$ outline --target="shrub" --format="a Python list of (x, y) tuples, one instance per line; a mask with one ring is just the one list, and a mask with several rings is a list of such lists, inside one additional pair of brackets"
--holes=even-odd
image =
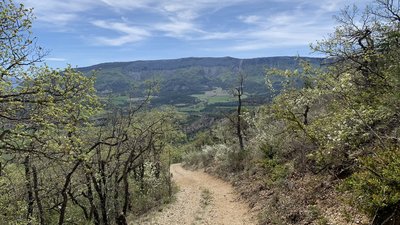
[(214, 164), (217, 170), (221, 172), (228, 172), (237, 171), (243, 169), (243, 161), (246, 153), (235, 146), (228, 146), (224, 144), (218, 144), (210, 146), (208, 145), (202, 147), (201, 151), (197, 151), (191, 152), (186, 155), (183, 160), (185, 164), (197, 167), (207, 167)]
[(202, 167), (206, 167), (210, 165), (215, 160), (214, 158), (216, 154), (216, 153), (215, 149), (211, 146), (206, 145), (199, 151), (193, 151), (187, 154), (183, 157), (183, 160), (184, 164), (192, 166)]
[(360, 163), (359, 171), (355, 173), (349, 178), (346, 181), (342, 187), (346, 190), (350, 190), (353, 194), (352, 203), (368, 213), (373, 214), (378, 210), (396, 205), (400, 202), (400, 150), (399, 146), (394, 148), (382, 149), (368, 156), (361, 158)]

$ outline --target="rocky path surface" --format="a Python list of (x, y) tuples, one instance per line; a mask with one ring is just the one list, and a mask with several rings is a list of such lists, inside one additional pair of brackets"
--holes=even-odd
[(131, 225), (135, 224), (152, 225), (184, 225), (251, 225), (256, 224), (252, 219), (247, 205), (239, 201), (231, 185), (225, 182), (200, 171), (192, 171), (186, 170), (179, 164), (173, 164), (170, 169), (175, 182), (179, 187), (179, 191), (176, 195), (176, 201), (166, 207), (160, 212), (153, 212), (138, 220), (130, 223)]

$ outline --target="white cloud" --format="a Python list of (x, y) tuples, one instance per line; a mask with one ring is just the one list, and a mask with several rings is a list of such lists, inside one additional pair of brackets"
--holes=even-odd
[(200, 35), (196, 38), (193, 39), (196, 40), (226, 40), (233, 39), (237, 38), (241, 36), (242, 32), (210, 32), (202, 31)]
[[(55, 30), (62, 31), (66, 31), (70, 29), (70, 24), (77, 22), (85, 23), (86, 20), (93, 25), (100, 28), (122, 33), (116, 37), (96, 37), (97, 42), (107, 45), (118, 46), (143, 40), (147, 37), (151, 36), (150, 31), (160, 35), (188, 40), (199, 39), (220, 39), (228, 36), (221, 34), (224, 32), (209, 32), (202, 30), (196, 20), (204, 14), (229, 6), (245, 2), (249, 2), (249, 0), (198, 0), (194, 1), (180, 0), (121, 0), (117, 1), (109, 0), (65, 0), (61, 1), (57, 0), (19, 0), (29, 7), (33, 7), (38, 20), (47, 24), (51, 24), (55, 25)], [(143, 26), (139, 28), (130, 26), (129, 21), (123, 13), (130, 12), (134, 13), (141, 10), (141, 13), (152, 13), (160, 16), (159, 20)], [(104, 19), (100, 20), (90, 21), (90, 18), (84, 18), (85, 13), (102, 7), (103, 10), (110, 11), (114, 10), (114, 13), (120, 13), (123, 18), (121, 23), (111, 22), (106, 22)], [(250, 0), (254, 2), (260, 0)], [(204, 35), (203, 37), (198, 35)]]
[(128, 0), (121, 0), (117, 1), (107, 0), (101, 0), (101, 2), (105, 3), (109, 6), (116, 9), (121, 10), (133, 10), (138, 9), (156, 12), (162, 15), (171, 20), (178, 20), (187, 22), (192, 21), (200, 17), (205, 13), (219, 10), (219, 9), (235, 5), (242, 3), (250, 4), (256, 2), (262, 2), (262, 0), (191, 0), (193, 1), (186, 0), (134, 0), (136, 1)]
[(68, 60), (64, 58), (54, 57), (47, 57), (49, 58), (44, 58), (45, 61), (50, 61), (63, 62)]
[(270, 0), (271, 2), (284, 3), (288, 3), (310, 7), (314, 7), (325, 12), (335, 12), (341, 9), (346, 6), (356, 4), (354, 5), (358, 5), (362, 6), (372, 1), (373, 0), (327, 0), (323, 1), (313, 0)]
[(111, 7), (123, 9), (128, 9), (145, 8), (150, 6), (153, 1), (149, 0), (108, 0), (100, 0), (100, 2), (104, 3), (109, 6)]
[(125, 23), (115, 22), (109, 22), (102, 20), (95, 20), (97, 21), (93, 21), (92, 24), (98, 27), (111, 30), (117, 31), (123, 33), (135, 35), (140, 36), (148, 36), (151, 34), (150, 33), (142, 28), (131, 26)]
[(252, 15), (248, 16), (241, 16), (237, 17), (240, 18), (238, 19), (245, 23), (251, 24), (255, 24), (259, 23), (262, 18), (261, 16), (255, 15)]
[(99, 37), (95, 38), (98, 44), (109, 46), (121, 46), (126, 44), (131, 43), (137, 42), (143, 40), (143, 39), (144, 38), (133, 35), (125, 35), (115, 38)]
[[(321, 38), (327, 33), (332, 30), (333, 22), (330, 15), (350, 2), (343, 0), (317, 1), (313, 0), (62, 0), (18, 0), (24, 2), (27, 6), (35, 8), (35, 13), (40, 21), (56, 25), (56, 29), (67, 27), (73, 22), (79, 21), (84, 24), (111, 31), (109, 36), (94, 37), (96, 43), (103, 45), (118, 46), (134, 43), (145, 40), (150, 37), (171, 37), (179, 40), (190, 41), (228, 40), (234, 42), (233, 50), (244, 51), (261, 48), (268, 48), (279, 44), (294, 46), (307, 44)], [(236, 6), (236, 14), (249, 5), (260, 5), (259, 9), (251, 11), (248, 15), (244, 9), (242, 15), (230, 15), (229, 21), (225, 21), (226, 17), (221, 16), (221, 20), (215, 19), (217, 14), (225, 8)], [(111, 15), (111, 18), (104, 19), (104, 17), (83, 18), (83, 15), (97, 9), (104, 10), (104, 15)], [(153, 18), (145, 20), (129, 18), (136, 13), (142, 15), (153, 16)], [(232, 19), (242, 23), (240, 27), (233, 25)], [(211, 14), (214, 21), (205, 22)], [(355, 3), (361, 3), (366, 0), (354, 0)], [(286, 5), (280, 8), (280, 4)]]
[(162, 23), (156, 24), (152, 26), (154, 30), (161, 32), (163, 32), (166, 36), (175, 37), (179, 38), (180, 37), (184, 38), (187, 34), (190, 34), (194, 32), (199, 32), (199, 28), (198, 30), (193, 23), (185, 21), (181, 21), (173, 20), (173, 21)]
[(39, 20), (54, 24), (61, 25), (67, 25), (68, 22), (75, 20), (79, 18), (76, 14), (72, 13), (49, 13), (44, 16), (39, 17)]
[(135, 0), (137, 1), (125, 0), (116, 1), (108, 0), (100, 0), (109, 6), (121, 10), (133, 10), (137, 9), (149, 11), (161, 15), (165, 21), (148, 24), (152, 31), (156, 32), (164, 36), (179, 38), (187, 40), (204, 39), (220, 39), (225, 36), (218, 37), (217, 35), (203, 30), (196, 20), (204, 14), (226, 7), (245, 2), (249, 3), (260, 0), (198, 0), (194, 1), (182, 0)]
[[(238, 17), (238, 20), (248, 25), (247, 30), (242, 32), (241, 39), (236, 42), (224, 50), (237, 51), (248, 51), (272, 48), (275, 48), (279, 46), (284, 47), (306, 46), (311, 43), (322, 38), (328, 33), (332, 31), (335, 23), (329, 15), (328, 10), (332, 10), (333, 6), (326, 9), (323, 3), (309, 0), (292, 0), (301, 3), (306, 4), (304, 3), (314, 4), (313, 7), (295, 7), (278, 11), (273, 11), (263, 16), (262, 14), (242, 15)], [(290, 2), (287, 0), (274, 0), (281, 2)], [(333, 1), (336, 3), (340, 1)]]
[(114, 31), (123, 34), (118, 37), (114, 38), (104, 37), (97, 37), (96, 40), (101, 44), (113, 46), (120, 46), (128, 43), (132, 43), (140, 41), (150, 36), (152, 34), (144, 28), (132, 26), (126, 23), (114, 22), (110, 22), (102, 20), (97, 20), (92, 22), (93, 25), (97, 27)]
[(34, 12), (38, 20), (48, 23), (62, 26), (67, 25), (69, 22), (80, 19), (80, 14), (89, 10), (97, 6), (98, 2), (95, 0), (65, 0), (61, 1), (55, 0), (16, 0), (30, 8), (34, 8)]

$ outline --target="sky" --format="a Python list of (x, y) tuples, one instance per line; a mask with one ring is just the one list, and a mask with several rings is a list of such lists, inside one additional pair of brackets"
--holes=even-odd
[(249, 58), (275, 56), (320, 56), (310, 50), (309, 45), (333, 32), (336, 25), (334, 15), (338, 15), (345, 6), (355, 4), (361, 7), (365, 6), (370, 0), (16, 0), (33, 9), (36, 19), (33, 23), (33, 33), (38, 39), (38, 44), (51, 52), (44, 60), (49, 66), (62, 68), (69, 64), (76, 68), (106, 62), (182, 58), (187, 57), (219, 57), (228, 56), (240, 58)]

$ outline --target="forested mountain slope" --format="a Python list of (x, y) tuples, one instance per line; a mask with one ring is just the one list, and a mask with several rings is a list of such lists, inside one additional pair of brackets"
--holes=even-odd
[(153, 93), (156, 97), (152, 99), (152, 104), (157, 106), (159, 105), (168, 104), (183, 108), (187, 111), (197, 111), (203, 108), (200, 104), (198, 107), (186, 108), (202, 102), (209, 97), (215, 97), (209, 102), (205, 102), (212, 104), (230, 102), (236, 100), (231, 98), (230, 90), (237, 86), (239, 72), (246, 76), (245, 83), (245, 92), (256, 102), (265, 102), (269, 100), (270, 95), (265, 83), (265, 73), (266, 69), (274, 68), (285, 69), (299, 69), (299, 61), (308, 61), (313, 65), (319, 67), (324, 60), (320, 58), (292, 57), (271, 57), (247, 59), (241, 59), (229, 57), (214, 58), (208, 57), (188, 58), (161, 60), (152, 60), (125, 62), (104, 63), (88, 67), (77, 69), (82, 72), (88, 74), (92, 71), (96, 71), (96, 79), (95, 87), (101, 95), (107, 95), (112, 94), (126, 97), (127, 98), (120, 97), (121, 104), (125, 103), (131, 100), (139, 99), (145, 95), (149, 87), (148, 81), (153, 81), (158, 82), (159, 88), (158, 92)]

